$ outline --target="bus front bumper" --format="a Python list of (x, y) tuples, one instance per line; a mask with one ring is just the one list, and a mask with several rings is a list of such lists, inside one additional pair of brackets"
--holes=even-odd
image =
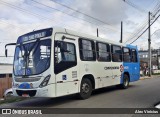
[(15, 96), (30, 97), (55, 97), (55, 85), (48, 85), (42, 88), (38, 88), (28, 89), (12, 88), (13, 90), (13, 95)]

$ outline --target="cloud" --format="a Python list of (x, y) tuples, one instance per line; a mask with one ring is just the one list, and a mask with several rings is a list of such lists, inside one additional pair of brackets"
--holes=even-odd
[[(77, 10), (87, 14), (88, 15), (92, 16), (98, 19), (111, 25), (117, 25), (117, 24), (119, 25), (121, 21), (125, 20), (128, 16), (126, 14), (126, 8), (123, 2), (119, 0), (106, 0), (108, 1), (104, 0), (85, 0), (85, 2), (83, 1), (75, 0), (73, 3), (74, 8), (77, 9)], [(95, 21), (97, 20), (93, 20), (93, 19), (81, 14), (77, 14), (77, 16), (82, 17), (88, 20)], [(98, 23), (102, 25), (104, 25), (103, 23), (97, 22)]]
[[(57, 2), (67, 5), (74, 9), (94, 17), (106, 23), (106, 24), (103, 23), (69, 9), (66, 8), (60, 5), (55, 3), (51, 0), (38, 0), (36, 1), (46, 5), (39, 4), (30, 0), (7, 0), (3, 1), (13, 5), (9, 6), (0, 4), (0, 37), (1, 35), (0, 42), (0, 50), (1, 48), (0, 56), (4, 55), (4, 44), (11, 42), (16, 42), (18, 36), (25, 34), (25, 33), (44, 28), (47, 28), (52, 26), (56, 26), (65, 28), (70, 29), (75, 31), (92, 35), (96, 37), (96, 29), (99, 28), (99, 33), (100, 37), (119, 42), (120, 36), (120, 22), (123, 21), (124, 32), (123, 37), (124, 37), (124, 41), (129, 38), (132, 34), (142, 22), (145, 18), (147, 14), (139, 14), (139, 11), (136, 10), (127, 5), (121, 0), (87, 0), (83, 1), (77, 0), (57, 0)], [(139, 48), (142, 47), (147, 48), (147, 42), (144, 37), (147, 37), (147, 33), (142, 37), (134, 44), (139, 46)], [(157, 25), (154, 25), (155, 29), (160, 28), (158, 23)], [(16, 6), (19, 9), (12, 8), (10, 7)], [(21, 9), (25, 9), (25, 11), (21, 12), (20, 8)], [(160, 43), (156, 39), (155, 38), (155, 42)], [(14, 49), (12, 49), (11, 53), (14, 53)], [(153, 47), (159, 47), (154, 45), (154, 42), (151, 43), (155, 46)], [(58, 9), (57, 11), (53, 8)]]

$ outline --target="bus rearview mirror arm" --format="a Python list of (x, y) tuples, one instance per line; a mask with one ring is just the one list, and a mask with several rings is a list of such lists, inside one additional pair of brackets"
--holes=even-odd
[(5, 54), (6, 58), (8, 55), (7, 52), (8, 54), (8, 50), (6, 49), (5, 49)]
[(8, 54), (7, 46), (16, 45), (16, 43), (8, 43), (10, 44), (6, 44), (5, 47), (5, 55), (7, 58)]

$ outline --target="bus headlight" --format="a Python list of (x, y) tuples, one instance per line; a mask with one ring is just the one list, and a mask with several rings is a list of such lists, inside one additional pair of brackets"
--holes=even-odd
[(47, 85), (51, 76), (52, 75), (47, 75), (49, 76), (46, 76), (44, 80), (42, 82), (39, 87), (41, 88)]

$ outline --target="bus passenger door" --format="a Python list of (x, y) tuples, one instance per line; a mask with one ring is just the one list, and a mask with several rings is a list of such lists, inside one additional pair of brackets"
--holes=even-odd
[[(77, 43), (75, 39), (75, 37), (72, 37), (68, 35), (60, 34), (56, 34), (55, 39), (54, 45), (55, 45), (54, 63), (54, 70), (56, 81), (56, 97), (61, 96), (76, 93), (78, 92), (78, 83), (79, 85), (77, 74), (78, 74), (77, 59), (76, 50), (77, 50), (75, 45), (77, 45)], [(65, 35), (65, 39), (64, 37)], [(63, 36), (63, 40), (62, 38)]]

